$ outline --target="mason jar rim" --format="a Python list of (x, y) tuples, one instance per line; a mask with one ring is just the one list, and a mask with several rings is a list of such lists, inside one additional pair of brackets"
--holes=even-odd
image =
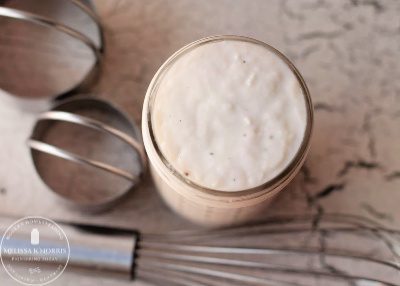
[[(216, 35), (200, 39), (184, 46), (167, 59), (159, 69), (153, 78), (148, 88), (146, 98), (148, 95), (147, 110), (147, 115), (144, 117), (147, 121), (147, 126), (152, 144), (163, 165), (171, 172), (171, 174), (181, 182), (188, 185), (204, 194), (221, 197), (237, 197), (257, 195), (261, 196), (266, 194), (271, 193), (285, 181), (291, 178), (294, 172), (298, 170), (304, 160), (309, 148), (313, 125), (313, 110), (311, 96), (304, 80), (300, 73), (291, 61), (282, 53), (270, 45), (261, 41), (249, 37), (233, 35)], [(184, 177), (165, 157), (158, 145), (154, 133), (152, 123), (152, 106), (157, 92), (156, 92), (164, 74), (180, 57), (198, 47), (207, 44), (222, 41), (239, 41), (251, 43), (264, 47), (284, 61), (296, 77), (301, 87), (305, 101), (307, 116), (306, 127), (300, 147), (288, 165), (277, 175), (273, 178), (268, 180), (257, 186), (237, 191), (226, 191), (208, 188), (194, 182), (188, 178)]]

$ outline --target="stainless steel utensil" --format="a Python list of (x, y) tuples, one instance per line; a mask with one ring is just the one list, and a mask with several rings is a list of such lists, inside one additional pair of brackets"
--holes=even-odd
[[(68, 237), (71, 247), (71, 255), (69, 266), (99, 272), (107, 275), (116, 273), (132, 279), (145, 280), (155, 285), (261, 285), (285, 286), (336, 285), (380, 286), (385, 285), (396, 286), (400, 285), (400, 268), (399, 259), (400, 231), (386, 228), (365, 218), (350, 215), (326, 214), (322, 215), (314, 215), (273, 217), (265, 221), (245, 226), (214, 230), (177, 231), (163, 234), (141, 234), (137, 232), (83, 226), (61, 225)], [(8, 225), (2, 220), (0, 226)]]
[(35, 168), (42, 179), (49, 187), (53, 191), (74, 205), (86, 209), (95, 209), (107, 207), (123, 196), (139, 182), (146, 169), (146, 157), (141, 140), (140, 130), (118, 109), (108, 102), (88, 96), (78, 96), (78, 97), (61, 102), (50, 110), (39, 115), (37, 122), (28, 141)]
[(90, 1), (86, 0), (44, 0), (40, 1), (28, 0), (8, 0), (0, 2), (0, 27), (2, 31), (0, 35), (0, 87), (10, 93), (12, 99), (19, 105), (29, 110), (48, 109), (55, 99), (64, 98), (85, 88), (95, 80), (98, 74), (104, 48), (104, 40), (102, 28), (99, 20)]

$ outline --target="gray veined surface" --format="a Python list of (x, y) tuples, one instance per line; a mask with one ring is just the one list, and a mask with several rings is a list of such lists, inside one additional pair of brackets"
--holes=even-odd
[[(400, 39), (398, 17), (400, 6), (399, 1), (359, 1), (343, 0), (333, 1), (307, 0), (235, 1), (235, 5), (227, 0), (205, 2), (192, 0), (114, 1), (95, 0), (96, 9), (106, 27), (107, 52), (102, 77), (94, 89), (98, 95), (119, 105), (135, 120), (139, 122), (143, 98), (149, 82), (157, 69), (167, 57), (185, 44), (210, 34), (239, 34), (254, 37), (269, 43), (281, 50), (294, 62), (304, 76), (316, 106), (314, 137), (306, 166), (287, 192), (283, 193), (265, 216), (290, 212), (305, 213), (312, 211), (339, 212), (366, 215), (386, 225), (399, 227), (400, 217), (398, 210), (400, 179), (400, 144), (396, 144), (400, 139), (400, 111), (399, 100), (400, 84), (399, 47)], [(35, 174), (25, 143), (35, 120), (35, 115), (21, 112), (0, 96), (0, 130), (1, 134), (0, 147), (0, 160), (8, 164), (0, 164), (0, 213), (14, 214), (19, 217), (31, 213), (45, 215), (52, 214), (52, 218), (111, 225), (127, 226), (149, 232), (193, 227), (169, 211), (159, 199), (149, 178), (114, 211), (93, 216), (69, 210), (53, 196)], [(133, 285), (128, 283), (104, 279), (84, 279), (66, 271), (54, 285)], [(353, 166), (343, 175), (338, 175), (348, 163)], [(0, 282), (9, 281), (7, 274), (1, 273)], [(380, 168), (364, 167), (376, 163)], [(322, 192), (327, 195), (316, 195)]]

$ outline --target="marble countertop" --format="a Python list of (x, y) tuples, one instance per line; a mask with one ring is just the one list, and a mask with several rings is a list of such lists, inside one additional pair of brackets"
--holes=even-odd
[[(95, 4), (105, 28), (107, 49), (103, 73), (93, 92), (123, 108), (136, 122), (140, 122), (142, 103), (149, 82), (160, 65), (175, 51), (191, 41), (213, 34), (237, 34), (256, 38), (266, 42), (280, 50), (292, 60), (303, 75), (312, 95), (315, 111), (315, 124), (310, 153), (303, 169), (290, 186), (265, 214), (316, 212), (334, 212), (364, 215), (392, 227), (400, 228), (400, 62), (400, 2), (393, 0), (303, 0), (205, 1), (185, 0), (117, 1), (95, 0)], [(24, 142), (29, 135), (36, 115), (26, 113), (14, 108), (0, 97), (0, 159), (0, 213), (15, 216), (42, 215), (57, 219), (126, 226), (148, 231), (192, 227), (189, 223), (173, 215), (159, 199), (149, 178), (124, 201), (111, 211), (95, 215), (74, 211), (60, 204), (35, 174), (26, 146), (15, 142)], [(100, 285), (129, 285), (115, 280), (86, 279), (83, 283), (81, 278), (66, 272), (54, 285)], [(12, 284), (11, 280), (0, 270), (0, 283)]]

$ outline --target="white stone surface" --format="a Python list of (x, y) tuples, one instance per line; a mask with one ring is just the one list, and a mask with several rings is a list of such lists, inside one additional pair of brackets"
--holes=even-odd
[[(96, 4), (106, 30), (107, 52), (102, 77), (93, 90), (103, 98), (107, 98), (125, 109), (137, 123), (140, 119), (141, 105), (147, 86), (157, 69), (169, 55), (188, 42), (213, 34), (238, 34), (253, 37), (269, 43), (285, 53), (301, 71), (310, 89), (315, 107), (315, 129), (310, 153), (304, 169), (291, 186), (266, 213), (325, 211), (361, 214), (375, 219), (386, 225), (400, 227), (400, 115), (400, 2), (392, 0), (373, 1), (365, 0), (313, 0), (263, 1), (229, 0), (207, 1), (183, 0), (119, 1), (97, 0)], [(30, 215), (44, 215), (52, 218), (135, 227), (145, 231), (185, 228), (191, 226), (168, 211), (159, 199), (149, 179), (127, 199), (110, 212), (94, 215), (73, 211), (60, 204), (36, 176), (24, 142), (29, 135), (36, 114), (22, 113), (1, 96), (0, 101), (0, 213), (17, 216)], [(66, 272), (54, 285), (132, 285), (128, 283), (92, 278), (85, 279)], [(0, 285), (15, 285), (2, 271)]]

